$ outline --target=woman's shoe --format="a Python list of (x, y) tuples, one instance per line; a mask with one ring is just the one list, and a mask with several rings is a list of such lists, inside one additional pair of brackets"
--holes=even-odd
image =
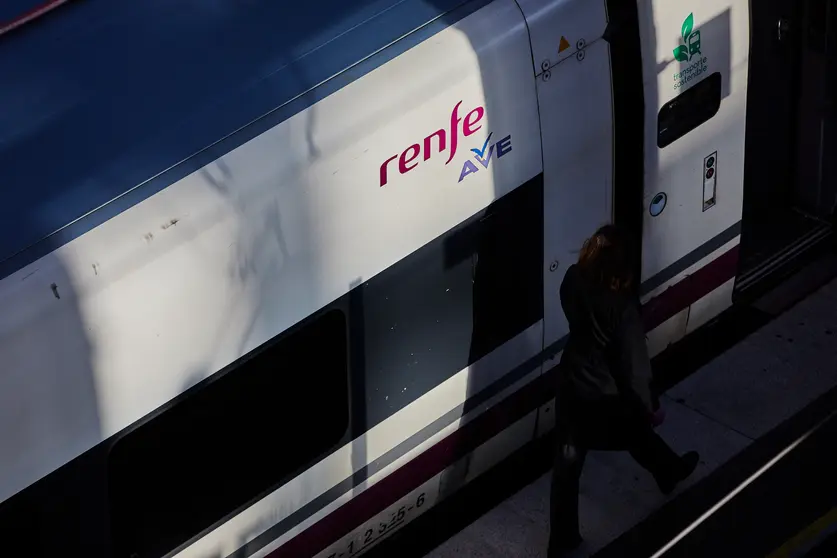
[(580, 534), (576, 533), (569, 536), (562, 536), (556, 535), (554, 539), (550, 536), (547, 558), (561, 558), (570, 552), (576, 549), (582, 544), (583, 540)]
[(670, 494), (678, 484), (687, 478), (693, 473), (699, 462), (699, 452), (691, 451), (685, 454), (681, 457), (682, 467), (675, 476), (662, 480), (658, 480), (658, 485), (662, 493), (666, 495)]

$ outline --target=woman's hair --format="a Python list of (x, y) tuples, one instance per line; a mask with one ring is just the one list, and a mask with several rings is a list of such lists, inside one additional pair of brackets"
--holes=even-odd
[(633, 277), (630, 240), (616, 226), (608, 224), (602, 227), (592, 236), (584, 242), (579, 256), (578, 265), (589, 279), (603, 288), (619, 291), (630, 289), (633, 285)]

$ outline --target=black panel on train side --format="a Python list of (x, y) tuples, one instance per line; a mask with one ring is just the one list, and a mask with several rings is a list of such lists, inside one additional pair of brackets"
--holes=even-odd
[[(348, 316), (351, 325), (350, 346), (355, 356), (362, 350), (364, 407), (362, 414), (367, 424), (354, 426), (356, 434), (377, 424), (542, 319), (543, 315), (543, 178), (541, 174), (491, 204), (485, 209), (363, 284), (352, 295), (362, 300)], [(360, 379), (353, 367), (353, 382)]]
[(332, 448), (343, 436), (349, 424), (346, 327), (343, 312), (331, 309), (256, 350), (229, 372), (212, 379), (189, 396), (120, 439), (111, 450), (108, 462), (108, 478), (114, 558), (162, 556), (274, 487)]

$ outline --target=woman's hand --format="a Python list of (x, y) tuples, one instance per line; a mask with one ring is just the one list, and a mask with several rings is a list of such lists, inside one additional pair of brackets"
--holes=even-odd
[(665, 420), (666, 415), (664, 409), (660, 406), (651, 416), (652, 427), (656, 428), (662, 424)]

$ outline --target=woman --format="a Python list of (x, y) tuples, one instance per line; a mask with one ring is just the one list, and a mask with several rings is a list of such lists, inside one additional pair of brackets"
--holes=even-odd
[(553, 472), (551, 499), (549, 558), (556, 557), (582, 543), (578, 523), (578, 498), (579, 480), (587, 450), (627, 450), (637, 462), (652, 474), (662, 492), (666, 494), (692, 473), (698, 462), (698, 453), (690, 452), (680, 457), (653, 431), (654, 423), (659, 420), (659, 403), (652, 394), (650, 364), (631, 265), (628, 242), (613, 225), (608, 225), (600, 229), (584, 243), (578, 262), (569, 268), (560, 289), (561, 303), (569, 324), (569, 338), (559, 364), (556, 400), (556, 425), (557, 447)]

